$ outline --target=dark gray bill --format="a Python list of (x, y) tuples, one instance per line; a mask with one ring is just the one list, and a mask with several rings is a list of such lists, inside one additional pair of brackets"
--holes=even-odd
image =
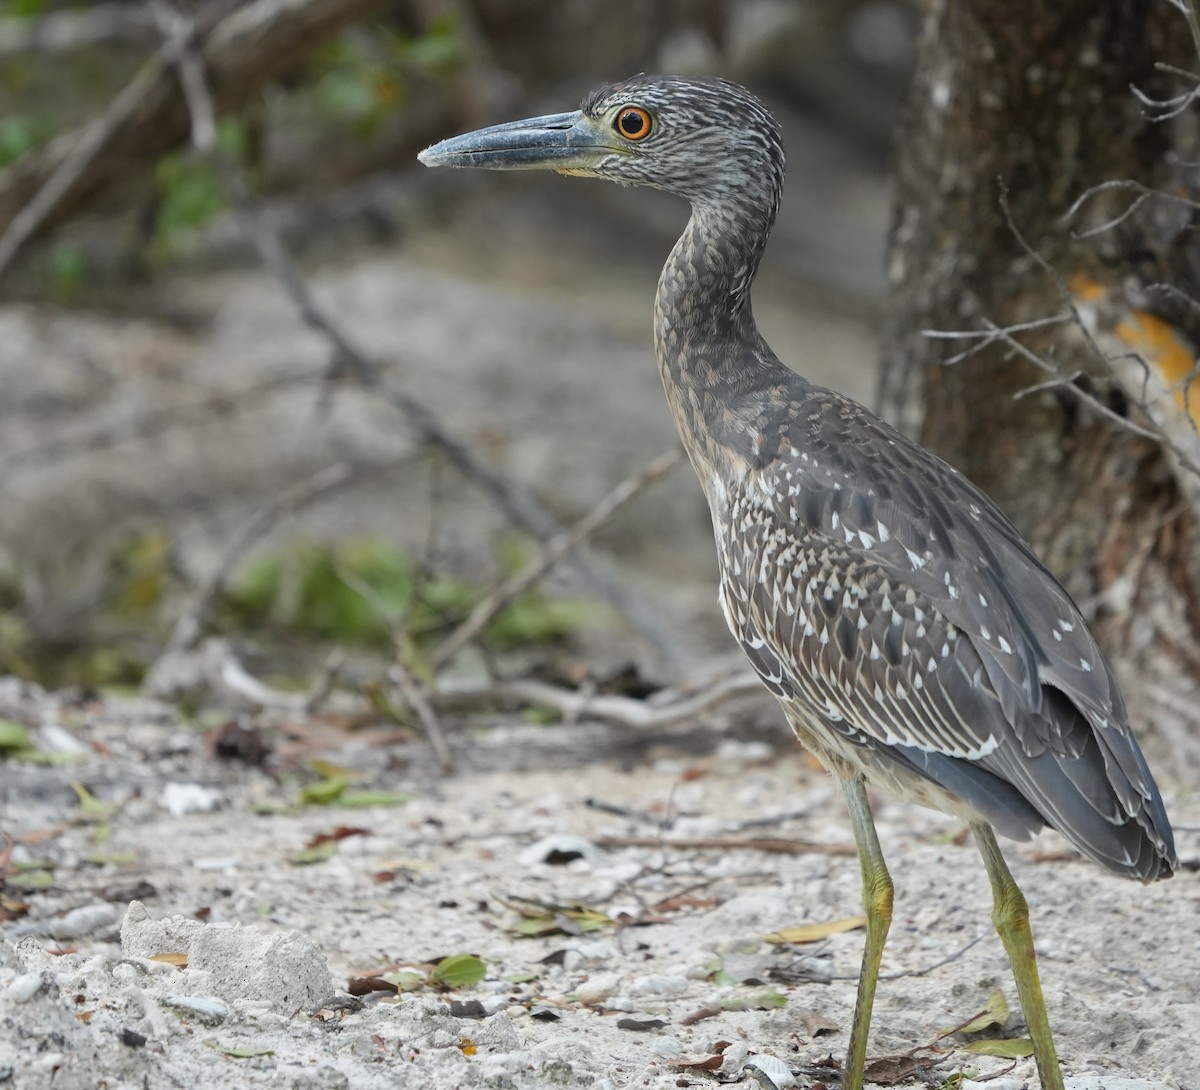
[(601, 158), (622, 150), (605, 141), (603, 132), (593, 119), (577, 111), (505, 123), (444, 140), (424, 150), (418, 157), (425, 166), (492, 169), (584, 169), (594, 166)]

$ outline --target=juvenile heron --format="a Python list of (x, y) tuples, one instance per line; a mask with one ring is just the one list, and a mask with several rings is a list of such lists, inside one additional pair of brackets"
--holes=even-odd
[(1170, 875), (1178, 863), (1162, 800), (1131, 731), (1118, 685), (1076, 606), (999, 509), (957, 471), (852, 401), (785, 368), (762, 338), (752, 316), (749, 291), (777, 211), (785, 172), (779, 127), (764, 106), (743, 88), (723, 80), (640, 76), (590, 92), (577, 111), (498, 125), (439, 143), (419, 156), (429, 166), (551, 170), (662, 189), (690, 200), (692, 217), (661, 272), (653, 316), (657, 361), (676, 426), (709, 502), (720, 562), (719, 598), (727, 623), (799, 738), (837, 778), (847, 803), (861, 862), (867, 935), (843, 1085), (860, 1090), (881, 953), (892, 914), (893, 887), (874, 828), (865, 785), (871, 783), (969, 822), (994, 891), (993, 920), (1010, 958), (1043, 1088), (1061, 1090), (1063, 1083), (1041, 992), (1026, 904), (1001, 855), (993, 830), (1022, 841), (1050, 824), (1090, 858), (1116, 874), (1147, 882)]

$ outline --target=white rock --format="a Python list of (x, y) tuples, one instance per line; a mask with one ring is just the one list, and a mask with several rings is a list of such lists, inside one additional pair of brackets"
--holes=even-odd
[(116, 924), (118, 917), (118, 910), (111, 904), (102, 902), (81, 906), (66, 913), (63, 917), (48, 922), (47, 931), (55, 939), (73, 939), (85, 936), (104, 927)]
[(174, 817), (181, 817), (193, 813), (208, 812), (217, 808), (224, 801), (221, 791), (196, 783), (167, 782), (163, 787), (160, 797), (160, 804)]
[(39, 747), (43, 751), (66, 755), (76, 755), (87, 752), (88, 747), (62, 725), (52, 721), (41, 725), (38, 731), (39, 739)]
[(169, 995), (164, 998), (164, 1003), (176, 1009), (192, 1014), (208, 1021), (222, 1021), (228, 1016), (229, 1010), (228, 1006), (216, 998), (203, 996)]
[(675, 1038), (666, 1035), (655, 1038), (651, 1045), (651, 1051), (656, 1055), (665, 1059), (673, 1059), (679, 1057), (683, 1051), (681, 1043)]
[(635, 1001), (631, 996), (623, 995), (615, 995), (608, 999), (605, 1003), (606, 1008), (616, 1011), (627, 1012), (634, 1012), (637, 1008)]
[(669, 997), (680, 996), (686, 993), (689, 985), (688, 979), (681, 975), (647, 975), (634, 978), (628, 992), (632, 996), (665, 996)]
[(25, 973), (16, 977), (4, 990), (4, 996), (12, 1002), (18, 1004), (27, 1002), (41, 989), (42, 979), (40, 973)]
[(553, 834), (539, 840), (522, 851), (518, 857), (518, 861), (522, 866), (530, 867), (546, 863), (551, 856), (577, 856), (592, 866), (602, 861), (604, 856), (594, 844), (582, 837), (566, 834)]
[(613, 996), (619, 991), (620, 979), (615, 973), (605, 973), (595, 975), (584, 981), (573, 990), (578, 1001), (588, 1006), (597, 1005)]

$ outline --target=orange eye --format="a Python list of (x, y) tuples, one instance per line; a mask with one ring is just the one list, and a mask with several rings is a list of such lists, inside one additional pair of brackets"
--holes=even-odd
[(614, 127), (619, 134), (631, 141), (640, 141), (649, 135), (653, 125), (651, 115), (644, 108), (633, 106), (620, 109), (614, 122)]

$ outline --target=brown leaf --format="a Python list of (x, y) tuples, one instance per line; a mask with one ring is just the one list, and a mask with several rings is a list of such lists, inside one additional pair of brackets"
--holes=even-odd
[(680, 1024), (685, 1025), (691, 1025), (706, 1019), (718, 1016), (724, 1012), (720, 1008), (710, 1007), (702, 1007), (683, 1016), (680, 1020)]
[(814, 1038), (823, 1034), (839, 1032), (840, 1028), (836, 1023), (810, 1009), (804, 1008), (797, 1012), (808, 1036)]
[(701, 1060), (694, 1060), (682, 1059), (670, 1061), (671, 1066), (684, 1070), (704, 1070), (711, 1071), (719, 1069), (723, 1061), (723, 1057), (718, 1053)]
[(186, 969), (188, 965), (188, 955), (183, 953), (159, 953), (151, 956), (148, 960), (169, 964), (181, 968)]
[(860, 928), (866, 926), (866, 916), (861, 915), (853, 917), (785, 928), (777, 932), (764, 936), (765, 941), (778, 944), (802, 944), (816, 942), (831, 935)]
[(907, 1080), (912, 1077), (919, 1067), (918, 1061), (910, 1055), (900, 1055), (882, 1057), (867, 1063), (864, 1072), (864, 1081), (890, 1086)]
[(376, 976), (370, 977), (351, 977), (347, 982), (346, 989), (349, 994), (356, 997), (379, 992), (397, 993), (399, 989), (397, 985)]

